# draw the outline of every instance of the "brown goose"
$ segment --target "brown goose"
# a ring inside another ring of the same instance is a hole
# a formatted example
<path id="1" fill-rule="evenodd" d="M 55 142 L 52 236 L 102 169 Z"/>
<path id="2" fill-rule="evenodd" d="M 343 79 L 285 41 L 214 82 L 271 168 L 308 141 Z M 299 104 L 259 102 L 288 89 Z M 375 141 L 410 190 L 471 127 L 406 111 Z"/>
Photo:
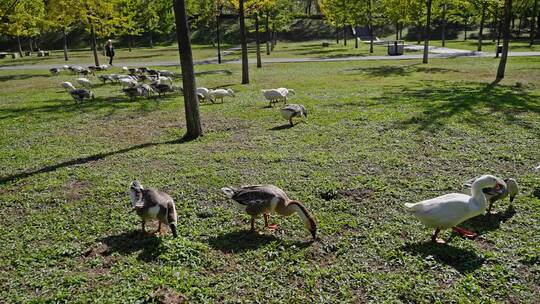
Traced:
<path id="1" fill-rule="evenodd" d="M 173 199 L 167 194 L 152 188 L 144 189 L 142 185 L 137 181 L 133 181 L 130 186 L 130 197 L 133 209 L 142 219 L 142 231 L 145 232 L 145 221 L 156 219 L 159 221 L 159 226 L 156 232 L 160 232 L 162 223 L 169 226 L 174 237 L 177 238 L 177 213 Z"/>
<path id="2" fill-rule="evenodd" d="M 296 212 L 302 220 L 306 228 L 311 232 L 313 239 L 316 239 L 316 231 L 317 229 L 315 220 L 307 210 L 304 205 L 297 201 L 291 200 L 283 190 L 273 185 L 254 185 L 252 186 L 244 186 L 239 188 L 225 187 L 221 189 L 227 196 L 237 202 L 239 207 L 251 216 L 251 231 L 255 232 L 255 220 L 261 213 L 264 217 L 265 227 L 273 230 L 277 228 L 277 225 L 268 225 L 269 213 L 274 212 L 284 216 L 288 216 Z"/>

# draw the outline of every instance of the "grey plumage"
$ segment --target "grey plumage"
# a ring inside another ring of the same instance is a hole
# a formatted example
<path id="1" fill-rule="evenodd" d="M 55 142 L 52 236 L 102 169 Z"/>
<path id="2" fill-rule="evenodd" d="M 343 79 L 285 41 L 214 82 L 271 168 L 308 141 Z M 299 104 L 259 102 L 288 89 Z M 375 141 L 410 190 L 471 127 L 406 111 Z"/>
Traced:
<path id="1" fill-rule="evenodd" d="M 133 210 L 138 214 L 142 221 L 142 229 L 145 233 L 145 222 L 151 220 L 158 220 L 159 224 L 158 232 L 161 228 L 162 223 L 169 226 L 174 237 L 177 237 L 177 214 L 174 201 L 167 193 L 151 188 L 146 189 L 137 181 L 133 181 L 130 185 L 130 199 L 132 203 Z"/>
<path id="2" fill-rule="evenodd" d="M 95 96 L 93 92 L 86 89 L 74 89 L 76 90 L 72 90 L 69 92 L 72 97 L 78 102 L 81 102 L 85 100 L 83 99 L 87 99 L 91 98 L 92 100 L 96 97 Z"/>
<path id="3" fill-rule="evenodd" d="M 305 226 L 311 233 L 313 238 L 316 239 L 316 232 L 317 228 L 315 220 L 307 210 L 304 205 L 297 201 L 291 200 L 283 190 L 273 185 L 252 185 L 254 186 L 232 187 L 227 187 L 221 188 L 222 192 L 235 201 L 241 209 L 251 216 L 251 230 L 255 231 L 255 219 L 262 214 L 265 221 L 265 227 L 270 228 L 273 226 L 268 224 L 268 218 L 270 213 L 274 212 L 284 216 L 288 216 L 294 213 L 298 214 L 302 220 Z"/>
<path id="4" fill-rule="evenodd" d="M 283 117 L 288 120 L 291 126 L 294 126 L 292 119 L 295 117 L 303 117 L 307 118 L 307 112 L 306 108 L 302 105 L 296 104 L 291 104 L 281 108 L 281 110 L 280 111 Z"/>

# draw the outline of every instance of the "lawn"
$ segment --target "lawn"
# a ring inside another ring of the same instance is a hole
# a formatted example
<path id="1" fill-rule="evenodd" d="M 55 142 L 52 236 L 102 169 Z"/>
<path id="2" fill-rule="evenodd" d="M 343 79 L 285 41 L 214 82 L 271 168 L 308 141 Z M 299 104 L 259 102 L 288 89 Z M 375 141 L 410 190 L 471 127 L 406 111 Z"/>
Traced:
<path id="1" fill-rule="evenodd" d="M 35 54 L 31 56 L 14 59 L 0 59 L 0 66 L 25 65 L 33 65 L 56 64 L 60 65 L 67 64 L 82 64 L 93 65 L 94 61 L 93 54 L 90 49 L 82 50 L 70 50 L 68 54 L 70 59 L 67 63 L 64 59 L 63 50 L 53 50 L 50 57 L 37 57 Z M 179 54 L 177 45 L 172 45 L 168 46 L 157 46 L 153 48 L 133 48 L 131 52 L 126 48 L 117 48 L 114 62 L 139 62 L 143 63 L 148 62 L 179 61 Z M 209 45 L 192 45 L 194 60 L 201 60 L 216 57 L 217 53 L 216 47 Z M 108 64 L 108 58 L 99 52 L 100 64 Z M 223 50 L 232 47 L 229 45 L 223 45 Z M 223 59 L 228 59 L 228 55 L 224 55 Z"/>
<path id="2" fill-rule="evenodd" d="M 540 57 L 509 58 L 507 77 L 497 85 L 492 84 L 498 61 L 491 58 L 461 58 L 432 60 L 425 66 L 417 60 L 273 64 L 250 70 L 251 85 L 240 85 L 240 64 L 196 66 L 198 86 L 233 88 L 237 95 L 221 104 L 201 104 L 205 137 L 187 143 L 179 140 L 184 132 L 183 100 L 178 97 L 130 102 L 121 93 L 118 85 L 101 85 L 95 88 L 97 99 L 77 105 L 57 84 L 76 77 L 71 75 L 51 76 L 46 70 L 0 71 L 0 194 L 2 223 L 0 229 L 0 297 L 4 302 L 68 302 L 131 303 L 157 300 L 159 293 L 182 294 L 191 302 L 334 303 L 537 303 L 540 293 L 540 245 L 540 172 L 533 169 L 540 163 Z M 464 239 L 446 230 L 442 235 L 447 245 L 435 245 L 427 242 L 432 232 L 405 211 L 404 204 L 459 190 L 463 182 L 484 172 L 517 179 L 522 190 L 511 207 L 506 200 L 495 205 L 494 214 L 478 216 L 461 225 L 481 234 L 476 240 Z M 272 218 L 280 227 L 275 233 L 248 234 L 249 222 L 218 189 L 225 185 L 273 183 L 307 206 L 318 222 L 320 240 L 313 243 L 298 217 Z M 130 210 L 127 188 L 133 179 L 168 192 L 175 198 L 179 217 L 178 235 L 141 236 L 139 219 Z M 296 89 L 291 102 L 305 104 L 310 119 L 289 129 L 276 108 L 267 108 L 259 89 L 281 86 Z"/>

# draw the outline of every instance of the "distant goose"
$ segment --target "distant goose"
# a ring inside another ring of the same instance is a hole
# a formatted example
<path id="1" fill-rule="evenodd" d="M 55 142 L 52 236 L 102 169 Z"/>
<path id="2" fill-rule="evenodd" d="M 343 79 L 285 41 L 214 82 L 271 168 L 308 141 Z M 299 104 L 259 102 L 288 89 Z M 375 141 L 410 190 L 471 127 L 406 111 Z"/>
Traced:
<path id="1" fill-rule="evenodd" d="M 52 68 L 49 70 L 50 72 L 53 76 L 57 76 L 60 72 L 60 69 L 58 68 Z"/>
<path id="2" fill-rule="evenodd" d="M 493 189 L 483 189 L 483 191 L 489 204 L 487 208 L 487 213 L 491 213 L 491 208 L 492 210 L 493 203 L 499 200 L 503 200 L 509 196 L 510 202 L 511 204 L 514 200 L 519 191 L 519 188 L 516 180 L 512 178 L 507 178 L 509 179 L 504 179 L 505 185 L 500 192 L 494 193 Z M 466 188 L 464 192 L 470 195 L 472 184 L 479 178 L 477 177 L 466 182 L 464 185 Z"/>
<path id="3" fill-rule="evenodd" d="M 198 95 L 199 99 L 201 102 L 208 99 L 209 100 L 213 103 L 215 102 L 214 98 L 213 97 L 210 93 L 210 90 L 204 87 L 198 87 L 196 90 L 196 94 Z"/>
<path id="4" fill-rule="evenodd" d="M 145 223 L 150 220 L 158 220 L 159 225 L 156 232 L 160 232 L 162 223 L 169 226 L 172 234 L 175 238 L 178 236 L 177 231 L 177 214 L 174 201 L 169 195 L 161 191 L 151 188 L 146 189 L 137 181 L 133 181 L 130 185 L 129 191 L 133 209 L 139 216 L 142 221 L 142 231 L 145 232 Z"/>
<path id="5" fill-rule="evenodd" d="M 280 111 L 283 117 L 288 120 L 291 126 L 294 126 L 293 120 L 291 120 L 295 117 L 305 117 L 307 120 L 307 112 L 306 108 L 302 105 L 295 104 L 291 104 L 281 108 L 281 110 Z"/>
<path id="6" fill-rule="evenodd" d="M 276 229 L 278 225 L 272 225 L 268 224 L 269 213 L 274 212 L 284 216 L 288 216 L 294 213 L 298 214 L 306 228 L 309 230 L 313 238 L 316 239 L 317 226 L 315 220 L 307 210 L 304 205 L 297 201 L 291 200 L 283 190 L 273 185 L 256 185 L 252 186 L 245 186 L 237 188 L 233 187 L 227 187 L 221 188 L 222 192 L 235 201 L 241 209 L 251 216 L 251 231 L 255 232 L 255 221 L 258 216 L 263 215 L 265 223 L 265 227 L 271 230 Z"/>
<path id="7" fill-rule="evenodd" d="M 231 97 L 235 97 L 234 91 L 231 89 L 217 89 L 213 90 L 210 90 L 208 94 L 215 100 L 216 99 L 221 99 L 221 102 L 223 102 L 224 97 L 228 96 Z"/>
<path id="8" fill-rule="evenodd" d="M 92 86 L 92 84 L 89 79 L 85 78 L 80 78 L 76 79 L 77 82 L 84 87 L 88 89 L 90 89 Z"/>
<path id="9" fill-rule="evenodd" d="M 76 90 L 75 86 L 70 82 L 62 82 L 61 84 L 62 88 L 63 88 L 68 92 L 73 91 L 71 90 Z"/>
<path id="10" fill-rule="evenodd" d="M 491 175 L 483 175 L 475 180 L 472 184 L 471 190 L 472 196 L 460 193 L 453 193 L 426 200 L 416 203 L 405 203 L 406 208 L 418 218 L 425 226 L 436 229 L 431 239 L 435 242 L 440 243 L 445 242 L 437 237 L 441 229 L 446 229 L 451 228 L 458 233 L 467 237 L 474 238 L 477 234 L 455 226 L 470 218 L 484 213 L 486 209 L 487 200 L 483 190 L 487 188 L 491 189 L 496 193 L 502 192 L 502 188 L 506 187 L 505 183 L 503 180 Z"/>
<path id="11" fill-rule="evenodd" d="M 86 89 L 74 89 L 76 90 L 72 90 L 69 92 L 72 97 L 78 102 L 82 102 L 85 100 L 83 99 L 87 99 L 91 98 L 92 100 L 95 99 L 95 96 L 93 92 Z"/>

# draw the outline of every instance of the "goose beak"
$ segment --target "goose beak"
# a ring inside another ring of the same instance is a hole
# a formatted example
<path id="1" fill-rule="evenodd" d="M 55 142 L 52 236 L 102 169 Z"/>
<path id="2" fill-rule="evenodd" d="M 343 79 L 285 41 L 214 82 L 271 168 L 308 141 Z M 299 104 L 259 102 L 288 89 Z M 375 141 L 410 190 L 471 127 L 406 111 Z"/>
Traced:
<path id="1" fill-rule="evenodd" d="M 499 194 L 503 193 L 505 186 L 504 184 L 497 182 L 495 187 L 494 188 L 495 192 L 498 194 Z"/>

